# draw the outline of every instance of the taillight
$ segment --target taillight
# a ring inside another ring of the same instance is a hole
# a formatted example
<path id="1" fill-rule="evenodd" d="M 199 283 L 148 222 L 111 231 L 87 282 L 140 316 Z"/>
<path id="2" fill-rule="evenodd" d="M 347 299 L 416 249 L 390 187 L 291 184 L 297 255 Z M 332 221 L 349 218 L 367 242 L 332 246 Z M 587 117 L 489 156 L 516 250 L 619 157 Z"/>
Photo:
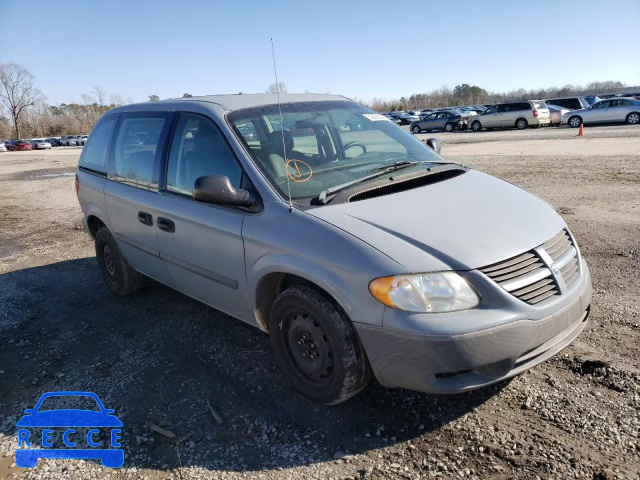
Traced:
<path id="1" fill-rule="evenodd" d="M 538 117 L 538 112 L 537 110 L 533 110 L 533 117 Z"/>
<path id="2" fill-rule="evenodd" d="M 77 174 L 76 172 L 75 179 L 75 190 L 77 197 L 79 194 L 79 179 Z"/>

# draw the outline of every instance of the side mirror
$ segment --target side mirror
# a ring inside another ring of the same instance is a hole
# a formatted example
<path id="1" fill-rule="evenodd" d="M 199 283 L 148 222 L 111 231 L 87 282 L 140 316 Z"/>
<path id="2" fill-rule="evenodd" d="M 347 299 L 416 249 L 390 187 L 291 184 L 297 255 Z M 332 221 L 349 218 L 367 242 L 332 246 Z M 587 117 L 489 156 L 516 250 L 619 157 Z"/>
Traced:
<path id="1" fill-rule="evenodd" d="M 241 189 L 237 189 L 231 185 L 230 179 L 224 175 L 209 175 L 196 178 L 192 195 L 195 200 L 206 203 L 246 207 L 250 207 L 254 204 L 256 200 L 253 194 L 247 190 Z"/>
<path id="2" fill-rule="evenodd" d="M 433 149 L 436 153 L 440 153 L 441 149 L 441 141 L 436 138 L 429 138 L 426 142 L 427 146 L 428 146 Z"/>

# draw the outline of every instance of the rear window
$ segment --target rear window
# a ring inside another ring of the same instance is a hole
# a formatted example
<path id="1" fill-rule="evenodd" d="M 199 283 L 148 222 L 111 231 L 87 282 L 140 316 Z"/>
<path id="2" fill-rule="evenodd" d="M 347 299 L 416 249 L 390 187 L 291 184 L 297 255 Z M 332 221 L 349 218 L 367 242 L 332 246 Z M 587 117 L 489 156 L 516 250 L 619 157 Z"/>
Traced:
<path id="1" fill-rule="evenodd" d="M 548 105 L 544 102 L 534 102 L 535 108 L 538 109 L 548 109 Z"/>

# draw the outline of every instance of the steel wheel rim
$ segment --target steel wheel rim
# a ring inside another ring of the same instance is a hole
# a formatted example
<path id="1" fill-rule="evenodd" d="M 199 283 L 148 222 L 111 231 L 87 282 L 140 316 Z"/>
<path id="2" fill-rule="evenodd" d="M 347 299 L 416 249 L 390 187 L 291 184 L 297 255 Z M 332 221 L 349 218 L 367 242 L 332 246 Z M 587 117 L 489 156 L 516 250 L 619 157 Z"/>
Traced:
<path id="1" fill-rule="evenodd" d="M 420 133 L 420 128 L 416 126 L 417 127 L 415 127 L 412 129 L 415 134 Z"/>
<path id="2" fill-rule="evenodd" d="M 478 131 L 480 130 L 480 126 L 479 123 L 475 122 L 472 126 L 472 127 L 474 131 Z"/>
<path id="3" fill-rule="evenodd" d="M 524 129 L 525 125 L 525 122 L 521 120 L 522 121 L 519 121 L 517 126 L 519 127 L 517 128 Z"/>
<path id="4" fill-rule="evenodd" d="M 629 123 L 634 124 L 638 123 L 638 122 L 640 119 L 640 115 L 636 114 L 633 114 L 629 116 Z"/>
<path id="5" fill-rule="evenodd" d="M 334 370 L 333 350 L 326 333 L 317 320 L 308 313 L 299 311 L 291 314 L 288 319 L 285 339 L 285 344 L 288 356 L 296 371 L 304 380 L 317 386 L 324 386 L 330 384 Z"/>
<path id="6" fill-rule="evenodd" d="M 445 131 L 449 132 L 453 130 L 453 127 L 450 125 L 446 125 L 445 127 Z"/>
<path id="7" fill-rule="evenodd" d="M 114 259 L 113 258 L 113 253 L 108 245 L 103 248 L 103 261 L 105 268 L 107 274 L 111 280 L 117 280 L 117 272 Z"/>
<path id="8" fill-rule="evenodd" d="M 578 119 L 574 117 L 570 121 L 570 123 L 572 127 L 576 127 L 579 126 L 580 122 L 579 119 Z"/>

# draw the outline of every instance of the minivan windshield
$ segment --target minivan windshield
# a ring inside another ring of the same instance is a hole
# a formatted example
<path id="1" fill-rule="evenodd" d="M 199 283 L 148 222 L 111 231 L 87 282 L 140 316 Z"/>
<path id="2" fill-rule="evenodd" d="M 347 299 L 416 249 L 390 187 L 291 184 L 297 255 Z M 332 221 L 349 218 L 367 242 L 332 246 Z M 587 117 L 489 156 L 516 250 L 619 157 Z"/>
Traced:
<path id="1" fill-rule="evenodd" d="M 314 101 L 282 104 L 282 122 L 277 104 L 239 110 L 229 113 L 227 119 L 231 127 L 250 153 L 254 162 L 280 194 L 286 199 L 290 190 L 292 199 L 298 200 L 315 198 L 324 190 L 369 176 L 382 167 L 400 162 L 411 162 L 406 171 L 426 168 L 433 164 L 446 163 L 439 155 L 386 117 L 351 101 Z"/>

